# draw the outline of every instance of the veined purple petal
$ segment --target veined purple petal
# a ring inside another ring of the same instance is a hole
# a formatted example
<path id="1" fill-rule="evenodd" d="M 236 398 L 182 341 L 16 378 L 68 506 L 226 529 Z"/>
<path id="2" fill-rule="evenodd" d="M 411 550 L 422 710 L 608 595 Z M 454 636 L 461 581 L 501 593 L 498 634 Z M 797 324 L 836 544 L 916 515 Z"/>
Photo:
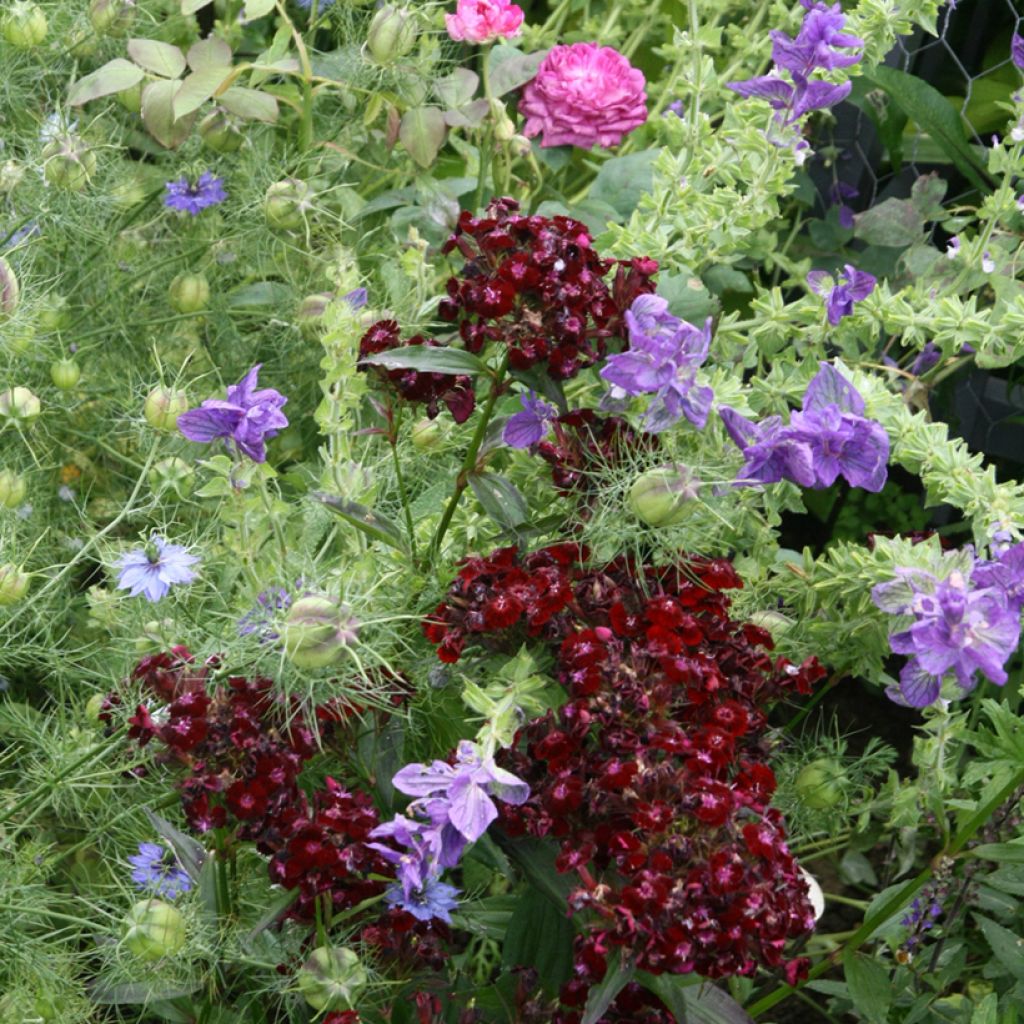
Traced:
<path id="1" fill-rule="evenodd" d="M 915 659 L 911 659 L 902 669 L 900 675 L 900 693 L 909 706 L 918 708 L 927 706 L 935 702 L 939 695 L 941 687 L 941 679 L 928 673 L 919 665 Z"/>
<path id="2" fill-rule="evenodd" d="M 210 400 L 198 408 L 182 414 L 177 418 L 178 429 L 187 439 L 196 442 L 207 443 L 216 439 L 229 437 L 244 417 L 244 411 L 237 406 L 217 400 Z"/>
<path id="3" fill-rule="evenodd" d="M 742 96 L 766 99 L 776 109 L 782 109 L 788 106 L 794 97 L 794 87 L 782 79 L 772 75 L 766 75 L 743 81 L 739 81 L 727 83 L 727 87 Z"/>
<path id="4" fill-rule="evenodd" d="M 829 404 L 838 406 L 840 410 L 857 415 L 862 415 L 864 411 L 864 402 L 862 397 L 849 381 L 830 363 L 822 361 L 818 372 L 808 385 L 802 404 L 803 411 L 819 411 Z"/>

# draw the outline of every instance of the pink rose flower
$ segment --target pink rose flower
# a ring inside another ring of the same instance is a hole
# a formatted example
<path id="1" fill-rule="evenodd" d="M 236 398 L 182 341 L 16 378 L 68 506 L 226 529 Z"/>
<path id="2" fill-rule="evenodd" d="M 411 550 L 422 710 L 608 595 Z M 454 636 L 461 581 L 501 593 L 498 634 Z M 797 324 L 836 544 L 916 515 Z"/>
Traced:
<path id="1" fill-rule="evenodd" d="M 568 144 L 588 149 L 596 144 L 605 147 L 617 145 L 627 133 L 646 121 L 647 116 L 644 74 L 616 50 L 593 42 L 554 46 L 543 61 L 534 79 L 525 86 L 518 110 L 526 117 L 524 133 L 528 138 L 542 133 L 541 146 L 548 147 Z"/>
<path id="2" fill-rule="evenodd" d="M 518 34 L 524 17 L 523 9 L 507 0 L 458 0 L 456 14 L 445 14 L 447 30 L 453 40 L 479 44 L 487 43 L 499 38 L 509 38 Z"/>

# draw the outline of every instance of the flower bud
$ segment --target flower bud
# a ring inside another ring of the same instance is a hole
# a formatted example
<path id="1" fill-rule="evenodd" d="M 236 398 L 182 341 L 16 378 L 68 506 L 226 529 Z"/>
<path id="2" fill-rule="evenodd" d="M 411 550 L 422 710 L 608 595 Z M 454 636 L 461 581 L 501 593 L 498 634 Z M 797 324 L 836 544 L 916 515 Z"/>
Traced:
<path id="1" fill-rule="evenodd" d="M 182 314 L 195 313 L 206 310 L 210 295 L 209 283 L 204 275 L 200 274 L 185 273 L 177 275 L 172 281 L 168 293 L 170 304 L 175 311 Z"/>
<path id="2" fill-rule="evenodd" d="M 18 279 L 6 258 L 0 257 L 0 315 L 9 316 L 16 311 L 19 301 L 20 289 Z"/>
<path id="3" fill-rule="evenodd" d="M 55 186 L 79 192 L 88 183 L 96 169 L 97 160 L 95 155 L 81 138 L 63 132 L 44 146 L 42 153 L 44 161 L 44 172 L 46 180 Z"/>
<path id="4" fill-rule="evenodd" d="M 335 296 L 335 292 L 322 292 L 306 296 L 301 302 L 295 318 L 304 335 L 311 337 L 316 337 L 323 323 L 324 316 Z"/>
<path id="5" fill-rule="evenodd" d="M 24 478 L 10 469 L 1 469 L 0 474 L 0 506 L 10 509 L 17 508 L 24 500 L 27 490 L 27 484 Z"/>
<path id="6" fill-rule="evenodd" d="M 816 810 L 825 810 L 835 806 L 842 800 L 844 793 L 844 785 L 847 779 L 843 766 L 832 758 L 820 758 L 803 767 L 795 779 L 794 788 L 799 799 L 806 807 Z"/>
<path id="7" fill-rule="evenodd" d="M 698 493 L 700 484 L 689 468 L 681 464 L 674 464 L 653 469 L 641 475 L 631 486 L 628 499 L 630 510 L 642 521 L 652 527 L 677 525 L 686 519 L 694 509 L 691 503 Z"/>
<path id="8" fill-rule="evenodd" d="M 184 391 L 162 387 L 157 387 L 150 392 L 144 403 L 144 415 L 148 424 L 156 429 L 168 431 L 175 430 L 177 425 L 177 418 L 189 409 L 188 397 Z"/>
<path id="9" fill-rule="evenodd" d="M 5 39 L 14 47 L 27 48 L 37 46 L 45 40 L 48 28 L 46 16 L 40 7 L 29 0 L 14 0 L 3 17 L 2 27 Z"/>
<path id="10" fill-rule="evenodd" d="M 10 563 L 0 564 L 0 606 L 7 606 L 12 605 L 19 601 L 27 594 L 30 584 L 30 578 L 28 574 L 23 572 L 21 568 Z"/>
<path id="11" fill-rule="evenodd" d="M 136 14 L 136 5 L 135 0 L 92 0 L 89 6 L 88 15 L 90 23 L 97 34 L 117 37 L 125 35 L 131 26 Z"/>
<path id="12" fill-rule="evenodd" d="M 490 102 L 490 111 L 494 126 L 495 138 L 504 142 L 511 141 L 515 136 L 515 125 L 509 117 L 504 103 L 499 98 L 492 98 Z"/>
<path id="13" fill-rule="evenodd" d="M 29 422 L 37 417 L 41 411 L 41 405 L 39 400 L 29 389 L 22 387 L 13 387 L 0 392 L 0 419 L 7 419 L 25 422 Z"/>
<path id="14" fill-rule="evenodd" d="M 437 449 L 441 445 L 443 438 L 442 429 L 438 422 L 425 416 L 414 424 L 411 431 L 411 439 L 415 448 L 421 452 L 425 452 Z"/>
<path id="15" fill-rule="evenodd" d="M 100 718 L 106 698 L 106 694 L 102 693 L 94 693 L 85 704 L 85 716 L 88 721 L 94 724 L 100 724 Z"/>
<path id="16" fill-rule="evenodd" d="M 304 226 L 306 213 L 311 207 L 310 197 L 311 193 L 309 185 L 300 179 L 288 178 L 272 184 L 267 190 L 264 201 L 264 213 L 268 225 L 272 230 L 293 231 L 300 230 Z"/>
<path id="17" fill-rule="evenodd" d="M 405 55 L 413 48 L 417 37 L 416 19 L 411 11 L 395 7 L 389 4 L 378 10 L 371 22 L 368 32 L 366 46 L 373 59 L 380 64 L 388 64 Z"/>
<path id="18" fill-rule="evenodd" d="M 185 921 L 179 910 L 164 901 L 154 899 L 137 902 L 131 909 L 125 920 L 126 931 L 123 942 L 130 952 L 143 959 L 156 960 L 178 953 L 185 944 L 186 936 Z"/>
<path id="19" fill-rule="evenodd" d="M 310 594 L 300 598 L 293 603 L 284 620 L 282 634 L 286 654 L 297 667 L 304 669 L 313 669 L 326 667 L 339 659 L 345 646 L 356 640 L 356 621 L 345 607 L 341 606 L 325 595 Z"/>
<path id="20" fill-rule="evenodd" d="M 777 611 L 769 609 L 755 611 L 749 615 L 749 621 L 755 625 L 769 632 L 776 638 L 785 635 L 794 627 L 794 621 L 785 615 Z"/>
<path id="21" fill-rule="evenodd" d="M 239 121 L 222 108 L 218 107 L 200 121 L 199 131 L 202 142 L 213 151 L 222 154 L 236 152 L 243 144 L 245 136 L 241 130 Z"/>
<path id="22" fill-rule="evenodd" d="M 513 154 L 519 158 L 525 158 L 529 156 L 532 150 L 532 145 L 529 139 L 524 136 L 516 134 L 509 141 L 510 148 Z"/>
<path id="23" fill-rule="evenodd" d="M 191 492 L 194 486 L 195 478 L 195 472 L 192 466 L 179 457 L 171 457 L 156 463 L 151 469 L 148 475 L 150 486 L 159 494 L 169 490 L 181 500 L 185 499 Z"/>
<path id="24" fill-rule="evenodd" d="M 67 298 L 61 295 L 54 293 L 45 297 L 41 308 L 38 314 L 39 327 L 46 332 L 56 332 L 67 328 L 71 323 L 71 318 L 67 308 Z"/>
<path id="25" fill-rule="evenodd" d="M 50 368 L 51 380 L 56 387 L 62 390 L 70 390 L 74 389 L 81 377 L 81 370 L 79 364 L 71 359 L 62 359 L 53 363 Z"/>
<path id="26" fill-rule="evenodd" d="M 346 947 L 325 947 L 316 948 L 297 975 L 298 988 L 309 1005 L 316 1011 L 342 1011 L 354 1008 L 358 996 L 368 982 L 368 975 L 354 950 Z"/>

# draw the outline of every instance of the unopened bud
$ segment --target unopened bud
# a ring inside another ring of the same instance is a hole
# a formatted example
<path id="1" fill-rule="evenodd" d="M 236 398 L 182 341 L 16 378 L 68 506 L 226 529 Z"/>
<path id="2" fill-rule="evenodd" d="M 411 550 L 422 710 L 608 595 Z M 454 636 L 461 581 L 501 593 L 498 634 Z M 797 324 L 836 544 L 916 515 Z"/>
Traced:
<path id="1" fill-rule="evenodd" d="M 512 140 L 516 135 L 514 122 L 509 118 L 504 102 L 497 98 L 492 98 L 490 102 L 490 111 L 494 126 L 495 137 L 500 141 L 507 142 Z"/>
<path id="2" fill-rule="evenodd" d="M 115 37 L 123 36 L 128 32 L 135 18 L 136 12 L 136 5 L 135 0 L 92 0 L 89 7 L 88 15 L 90 22 L 96 33 L 101 35 L 105 34 Z"/>
<path id="3" fill-rule="evenodd" d="M 47 181 L 56 186 L 74 191 L 79 191 L 84 188 L 96 170 L 97 160 L 95 155 L 81 138 L 65 133 L 59 135 L 44 146 L 42 153 L 44 164 L 44 174 Z"/>
<path id="4" fill-rule="evenodd" d="M 417 34 L 416 19 L 412 12 L 389 4 L 381 8 L 374 16 L 369 27 L 366 45 L 368 52 L 378 64 L 388 64 L 410 52 L 416 42 Z"/>
<path id="5" fill-rule="evenodd" d="M 38 313 L 38 321 L 41 329 L 48 332 L 54 332 L 62 330 L 70 326 L 71 318 L 67 308 L 67 298 L 61 295 L 54 293 L 45 297 Z"/>
<path id="6" fill-rule="evenodd" d="M 186 938 L 185 920 L 179 910 L 164 901 L 154 899 L 137 902 L 131 909 L 125 920 L 126 929 L 123 944 L 131 952 L 142 959 L 156 960 L 173 955 L 183 948 Z"/>
<path id="7" fill-rule="evenodd" d="M 200 123 L 199 128 L 200 137 L 205 145 L 215 152 L 225 154 L 237 151 L 243 144 L 245 137 L 240 127 L 240 122 L 224 109 L 218 107 L 204 118 Z"/>
<path id="8" fill-rule="evenodd" d="M 51 380 L 56 387 L 62 390 L 73 390 L 79 381 L 81 376 L 81 369 L 78 363 L 71 359 L 62 359 L 53 363 L 50 368 Z"/>
<path id="9" fill-rule="evenodd" d="M 0 474 L 0 505 L 10 509 L 17 508 L 24 500 L 27 490 L 27 485 L 25 479 L 10 469 L 1 469 Z"/>
<path id="10" fill-rule="evenodd" d="M 0 564 L 0 606 L 7 606 L 12 605 L 24 598 L 28 591 L 30 584 L 30 576 L 23 572 L 21 568 L 10 563 Z"/>
<path id="11" fill-rule="evenodd" d="M 297 667 L 304 669 L 323 668 L 337 661 L 342 655 L 344 648 L 356 640 L 356 621 L 344 606 L 339 605 L 327 596 L 314 594 L 301 597 L 293 603 L 284 620 L 282 633 L 286 654 Z"/>
<path id="12" fill-rule="evenodd" d="M 699 493 L 700 483 L 689 468 L 681 464 L 674 464 L 653 469 L 641 475 L 630 488 L 628 503 L 631 510 L 640 520 L 652 527 L 678 525 L 690 515 L 694 507 L 692 503 Z"/>
<path id="13" fill-rule="evenodd" d="M 22 422 L 29 422 L 37 417 L 41 411 L 41 404 L 39 400 L 29 389 L 22 387 L 13 387 L 0 392 L 0 419 L 16 420 Z"/>
<path id="14" fill-rule="evenodd" d="M 320 947 L 315 949 L 298 973 L 297 980 L 299 990 L 310 1006 L 317 1011 L 345 1011 L 353 1008 L 361 992 L 368 983 L 368 975 L 354 950 L 346 947 Z"/>
<path id="15" fill-rule="evenodd" d="M 175 311 L 182 314 L 197 313 L 206 309 L 210 296 L 210 288 L 206 277 L 201 274 L 186 273 L 177 275 L 172 281 L 168 293 L 170 304 Z"/>
<path id="16" fill-rule="evenodd" d="M 9 316 L 15 312 L 19 303 L 20 291 L 18 279 L 6 258 L 0 257 L 0 315 Z"/>
<path id="17" fill-rule="evenodd" d="M 151 469 L 148 475 L 149 484 L 158 495 L 166 491 L 170 491 L 181 500 L 185 499 L 191 492 L 194 486 L 195 478 L 195 472 L 192 466 L 179 457 L 172 457 L 157 462 Z"/>
<path id="18" fill-rule="evenodd" d="M 755 611 L 749 615 L 749 620 L 755 625 L 769 632 L 775 637 L 783 636 L 793 628 L 794 621 L 780 612 L 771 609 Z"/>
<path id="19" fill-rule="evenodd" d="M 797 796 L 806 807 L 816 810 L 823 810 L 833 807 L 842 800 L 847 777 L 843 766 L 838 762 L 830 758 L 820 758 L 806 765 L 797 775 L 794 786 Z"/>
<path id="20" fill-rule="evenodd" d="M 322 326 L 324 316 L 335 296 L 334 292 L 322 292 L 307 296 L 302 301 L 296 314 L 296 321 L 304 335 L 315 338 Z"/>
<path id="21" fill-rule="evenodd" d="M 29 0 L 14 0 L 3 16 L 2 25 L 4 37 L 11 45 L 20 48 L 29 48 L 40 45 L 46 38 L 48 27 L 46 16 L 40 7 Z"/>
<path id="22" fill-rule="evenodd" d="M 311 207 L 311 191 L 309 185 L 300 179 L 288 178 L 272 184 L 267 190 L 264 201 L 264 212 L 267 223 L 273 230 L 296 231 L 302 228 L 305 223 L 306 213 Z"/>
<path id="23" fill-rule="evenodd" d="M 177 426 L 177 418 L 189 409 L 188 397 L 184 391 L 159 387 L 151 391 L 144 402 L 144 415 L 148 424 L 156 429 L 168 431 L 175 430 Z"/>
<path id="24" fill-rule="evenodd" d="M 425 417 L 414 423 L 411 432 L 411 439 L 415 448 L 421 452 L 425 452 L 437 449 L 441 445 L 443 438 L 442 428 L 436 420 Z"/>

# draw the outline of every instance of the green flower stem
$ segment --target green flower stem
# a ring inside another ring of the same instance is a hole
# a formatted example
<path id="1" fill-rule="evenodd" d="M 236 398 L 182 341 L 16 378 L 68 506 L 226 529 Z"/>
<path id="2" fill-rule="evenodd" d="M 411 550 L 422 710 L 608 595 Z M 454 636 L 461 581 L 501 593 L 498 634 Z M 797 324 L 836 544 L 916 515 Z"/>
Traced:
<path id="1" fill-rule="evenodd" d="M 858 949 L 891 917 L 910 902 L 932 877 L 934 868 L 929 865 L 885 901 L 873 914 L 869 915 L 844 945 L 843 949 L 821 960 L 810 969 L 807 981 L 813 980 L 834 968 L 841 958 L 842 953 Z M 956 856 L 1003 802 L 1024 783 L 1024 768 L 1021 768 L 978 810 L 956 834 L 941 855 L 933 859 L 933 864 L 942 858 Z M 751 1017 L 757 1017 L 795 993 L 795 988 L 784 984 L 746 1008 Z"/>
<path id="2" fill-rule="evenodd" d="M 276 7 L 282 20 L 290 29 L 298 54 L 301 72 L 300 78 L 302 97 L 298 141 L 300 152 L 306 152 L 311 148 L 313 140 L 313 72 L 308 50 L 301 34 L 286 13 L 282 0 L 276 0 Z"/>
<path id="3" fill-rule="evenodd" d="M 398 487 L 414 562 L 418 561 L 417 545 L 408 492 L 405 483 L 397 450 L 397 442 L 404 405 L 399 401 L 395 413 L 393 430 L 388 438 L 391 450 Z"/>
<path id="4" fill-rule="evenodd" d="M 833 902 L 857 908 L 865 911 L 869 905 L 869 901 L 861 899 L 850 898 L 839 894 L 829 893 L 823 893 L 825 900 L 829 902 Z"/>
<path id="5" fill-rule="evenodd" d="M 487 401 L 456 480 L 454 488 L 428 552 L 432 561 L 439 554 L 441 545 L 462 495 L 469 483 L 468 477 L 475 466 L 478 453 L 491 419 L 498 396 L 501 392 L 508 365 L 508 352 L 506 351 L 501 363 L 492 380 L 490 392 Z"/>

